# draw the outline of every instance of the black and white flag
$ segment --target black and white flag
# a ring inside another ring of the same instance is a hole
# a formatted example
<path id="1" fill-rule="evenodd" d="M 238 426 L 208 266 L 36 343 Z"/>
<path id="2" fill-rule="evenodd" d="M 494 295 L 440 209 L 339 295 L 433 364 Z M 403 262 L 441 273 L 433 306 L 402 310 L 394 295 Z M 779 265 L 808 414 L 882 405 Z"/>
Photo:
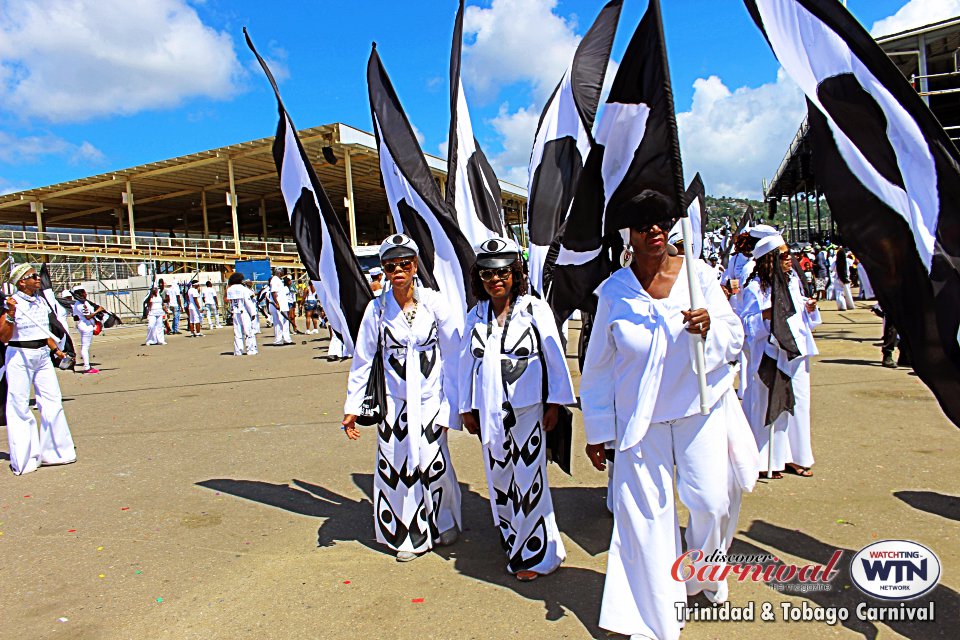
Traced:
<path id="1" fill-rule="evenodd" d="M 699 259 L 703 257 L 704 241 L 705 230 L 707 225 L 707 213 L 705 203 L 705 189 L 700 174 L 697 173 L 685 192 L 685 202 L 687 202 L 687 214 L 689 218 L 693 236 L 691 240 L 692 249 L 694 258 Z M 673 236 L 682 238 L 681 223 L 679 219 L 670 231 L 668 241 L 672 242 Z"/>
<path id="2" fill-rule="evenodd" d="M 561 240 L 561 247 L 547 298 L 559 323 L 565 321 L 576 308 L 589 311 L 593 292 L 618 264 L 610 252 L 618 253 L 623 246 L 619 231 L 628 227 L 674 219 L 686 214 L 684 203 L 685 192 L 671 85 L 670 81 L 659 0 L 651 0 L 630 42 L 619 67 L 597 128 L 596 141 L 587 159 Z"/>
<path id="3" fill-rule="evenodd" d="M 728 267 L 728 261 L 736 239 L 746 228 L 754 223 L 753 215 L 754 211 L 752 205 L 748 205 L 746 210 L 738 223 L 735 232 L 727 238 L 721 259 L 721 263 L 726 270 Z"/>
<path id="4" fill-rule="evenodd" d="M 450 104 L 451 114 L 448 145 L 446 192 L 446 201 L 454 209 L 462 231 L 472 246 L 476 247 L 484 241 L 495 236 L 506 236 L 500 186 L 494 171 L 474 137 L 470 116 L 461 81 L 462 30 L 464 7 L 464 0 L 460 0 L 459 9 L 456 16 L 450 63 Z"/>
<path id="5" fill-rule="evenodd" d="M 279 119 L 273 150 L 274 161 L 279 175 L 281 190 L 286 206 L 294 238 L 304 267 L 315 288 L 332 330 L 344 345 L 344 355 L 352 354 L 364 311 L 373 296 L 337 215 L 324 190 L 311 164 L 282 101 L 275 81 L 266 63 L 257 52 L 248 34 L 244 29 L 247 44 L 263 68 L 275 93 L 278 105 Z"/>
<path id="6" fill-rule="evenodd" d="M 367 77 L 374 130 L 378 145 L 381 174 L 396 228 L 412 238 L 419 247 L 418 275 L 422 284 L 440 292 L 454 304 L 460 303 L 451 315 L 463 321 L 469 308 L 475 301 L 470 287 L 469 270 L 475 260 L 474 250 L 459 226 L 453 210 L 443 198 L 374 45 L 368 62 Z"/>
<path id="7" fill-rule="evenodd" d="M 606 4 L 576 49 L 572 62 L 541 113 L 529 164 L 528 191 L 529 280 L 533 290 L 545 292 L 544 272 L 549 248 L 556 238 L 569 211 L 586 158 L 593 143 L 592 131 L 622 7 L 622 0 L 612 0 Z"/>
<path id="8" fill-rule="evenodd" d="M 910 351 L 915 372 L 932 390 L 949 419 L 960 427 L 960 219 L 960 155 L 939 122 L 903 75 L 863 27 L 840 4 L 832 0 L 745 0 L 746 6 L 784 68 L 806 94 L 813 169 L 844 239 L 867 269 L 876 295 Z"/>

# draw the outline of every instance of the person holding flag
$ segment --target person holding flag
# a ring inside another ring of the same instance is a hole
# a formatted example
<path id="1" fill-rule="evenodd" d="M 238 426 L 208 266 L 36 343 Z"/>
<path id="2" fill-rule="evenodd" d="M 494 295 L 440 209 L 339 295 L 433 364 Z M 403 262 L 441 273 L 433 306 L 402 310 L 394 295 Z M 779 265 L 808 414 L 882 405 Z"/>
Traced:
<path id="1" fill-rule="evenodd" d="M 798 475 L 808 477 L 813 475 L 809 468 L 814 464 L 810 433 L 810 358 L 819 354 L 811 331 L 822 322 L 816 300 L 803 296 L 799 278 L 794 270 L 791 255 L 782 236 L 771 229 L 759 239 L 753 254 L 756 262 L 754 270 L 745 283 L 741 315 L 749 351 L 749 383 L 744 396 L 743 407 L 760 449 L 761 473 L 766 472 L 773 478 L 781 478 L 785 468 Z M 776 309 L 784 309 L 783 317 L 773 318 Z M 778 305 L 778 296 L 784 296 L 783 305 Z"/>
<path id="2" fill-rule="evenodd" d="M 614 522 L 599 626 L 618 633 L 664 639 L 678 639 L 681 626 L 676 614 L 676 604 L 701 591 L 715 604 L 727 600 L 727 582 L 677 581 L 671 577 L 671 567 L 681 553 L 673 486 L 691 513 L 684 537 L 688 548 L 701 550 L 706 558 L 715 551 L 727 552 L 736 528 L 742 491 L 750 491 L 757 478 L 757 450 L 742 410 L 732 388 L 735 362 L 743 343 L 743 330 L 713 272 L 703 261 L 668 253 L 667 233 L 675 220 L 646 223 L 657 205 L 641 202 L 626 212 L 632 258 L 628 267 L 616 271 L 601 287 L 591 340 L 584 364 L 580 389 L 588 456 L 597 470 L 605 470 L 605 449 L 612 444 L 617 453 L 611 483 Z M 689 333 L 704 337 L 706 392 L 703 399 L 691 355 Z M 705 301 L 704 308 L 689 309 L 692 297 L 684 260 L 692 260 L 694 283 Z M 705 565 L 697 560 L 694 570 Z"/>
<path id="3" fill-rule="evenodd" d="M 99 370 L 90 366 L 90 350 L 97 323 L 96 315 L 104 310 L 102 306 L 94 305 L 88 301 L 86 292 L 83 287 L 78 285 L 72 289 L 74 300 L 72 308 L 72 315 L 76 318 L 77 328 L 80 334 L 80 354 L 83 364 L 82 372 L 86 374 L 98 374 Z"/>
<path id="4" fill-rule="evenodd" d="M 40 466 L 69 464 L 77 461 L 76 451 L 63 409 L 60 387 L 51 358 L 51 352 L 61 359 L 66 356 L 58 347 L 51 332 L 50 309 L 38 296 L 41 286 L 40 274 L 28 263 L 17 266 L 11 274 L 10 282 L 15 284 L 18 291 L 6 299 L 6 310 L 0 322 L 0 341 L 6 345 L 5 362 L 5 373 L 7 385 L 6 419 L 11 468 L 14 474 L 21 475 L 34 471 Z M 31 386 L 35 394 L 40 415 L 39 428 L 29 406 Z"/>
<path id="5" fill-rule="evenodd" d="M 430 289 L 413 284 L 420 263 L 417 243 L 403 234 L 393 234 L 381 244 L 379 253 L 383 270 L 390 279 L 391 289 L 368 303 L 356 342 L 356 349 L 349 377 L 342 427 L 350 441 L 361 437 L 357 424 L 376 358 L 382 358 L 386 402 L 385 413 L 377 431 L 377 468 L 374 477 L 373 505 L 377 540 L 394 551 L 398 562 L 410 561 L 437 546 L 455 543 L 461 527 L 460 494 L 447 443 L 447 428 L 460 429 L 456 398 L 459 334 L 448 301 Z"/>

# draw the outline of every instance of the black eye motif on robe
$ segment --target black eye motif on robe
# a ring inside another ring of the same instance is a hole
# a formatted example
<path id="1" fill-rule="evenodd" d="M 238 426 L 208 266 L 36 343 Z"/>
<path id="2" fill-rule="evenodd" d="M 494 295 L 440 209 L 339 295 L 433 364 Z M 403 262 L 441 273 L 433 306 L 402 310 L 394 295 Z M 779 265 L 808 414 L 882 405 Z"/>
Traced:
<path id="1" fill-rule="evenodd" d="M 397 549 L 408 536 L 408 528 L 397 515 L 383 493 L 379 493 L 377 500 L 377 522 L 381 533 L 389 545 Z"/>
<path id="2" fill-rule="evenodd" d="M 428 444 L 432 444 L 438 441 L 440 437 L 443 433 L 444 427 L 437 424 L 437 419 L 439 416 L 439 410 L 438 412 L 423 429 L 423 436 L 426 440 Z"/>
<path id="3" fill-rule="evenodd" d="M 478 328 L 475 326 L 471 333 L 471 345 L 470 347 L 472 355 L 478 360 L 483 358 L 485 351 L 485 341 Z"/>
<path id="4" fill-rule="evenodd" d="M 421 471 L 422 481 L 428 486 L 440 478 L 445 472 L 447 468 L 447 464 L 443 454 L 443 450 L 438 448 L 437 454 L 425 470 Z"/>
<path id="5" fill-rule="evenodd" d="M 424 545 L 428 539 L 428 528 L 436 528 L 436 525 L 431 523 L 431 517 L 432 513 L 428 513 L 427 506 L 422 499 L 409 526 L 409 538 L 415 549 Z"/>
<path id="6" fill-rule="evenodd" d="M 406 346 L 401 344 L 392 333 L 388 327 L 384 327 L 384 351 L 387 355 L 387 360 L 391 367 L 401 379 L 405 380 L 406 371 L 405 370 L 405 360 Z M 397 355 L 404 357 L 401 360 Z"/>
<path id="7" fill-rule="evenodd" d="M 421 374 L 424 379 L 428 378 L 435 366 L 437 362 L 438 331 L 436 322 L 432 322 L 428 337 L 419 345 L 426 350 L 420 351 L 420 364 Z"/>
<path id="8" fill-rule="evenodd" d="M 511 501 L 514 515 L 522 512 L 526 517 L 536 508 L 543 494 L 544 486 L 542 474 L 542 470 L 538 469 L 530 488 L 526 494 L 521 494 L 520 486 L 516 484 L 515 480 L 511 482 L 509 493 L 509 497 Z"/>
<path id="9" fill-rule="evenodd" d="M 503 358 L 501 361 L 501 373 L 504 379 L 509 385 L 513 385 L 522 376 L 526 369 L 530 358 L 534 355 L 535 343 L 531 329 L 528 327 L 513 346 L 506 345 L 504 355 L 509 355 L 516 356 L 516 359 L 510 358 Z"/>
<path id="10" fill-rule="evenodd" d="M 391 489 L 396 490 L 401 481 L 408 489 L 421 479 L 418 469 L 408 473 L 406 467 L 406 461 L 398 472 L 378 451 L 378 457 L 377 470 L 379 476 Z"/>
<path id="11" fill-rule="evenodd" d="M 539 422 L 531 432 L 523 446 L 519 448 L 512 448 L 510 455 L 511 460 L 515 465 L 521 458 L 525 466 L 530 467 L 538 458 L 543 441 L 541 426 Z"/>
<path id="12" fill-rule="evenodd" d="M 541 516 L 527 538 L 523 541 L 521 546 L 508 563 L 508 569 L 513 572 L 528 570 L 540 564 L 546 556 L 547 544 L 547 536 L 544 518 Z"/>
<path id="13" fill-rule="evenodd" d="M 398 412 L 396 419 L 392 425 L 385 422 L 378 424 L 378 430 L 379 436 L 382 441 L 389 443 L 392 437 L 396 437 L 398 442 L 403 441 L 409 433 L 409 428 L 407 420 L 406 403 L 404 403 Z"/>
<path id="14" fill-rule="evenodd" d="M 506 552 L 509 552 L 512 548 L 516 538 L 516 533 L 509 520 L 503 517 L 500 517 L 499 522 L 499 530 L 501 538 L 501 545 Z"/>
<path id="15" fill-rule="evenodd" d="M 431 491 L 433 509 L 428 520 L 428 522 L 433 539 L 437 540 L 440 536 L 439 526 L 436 523 L 436 517 L 440 510 L 440 506 L 443 498 L 443 487 L 437 487 Z"/>

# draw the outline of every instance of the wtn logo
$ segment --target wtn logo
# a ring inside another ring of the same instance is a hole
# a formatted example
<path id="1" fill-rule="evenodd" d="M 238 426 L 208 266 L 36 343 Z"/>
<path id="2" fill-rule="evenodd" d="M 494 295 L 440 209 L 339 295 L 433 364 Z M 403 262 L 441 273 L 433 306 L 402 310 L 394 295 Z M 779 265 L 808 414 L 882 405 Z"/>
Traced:
<path id="1" fill-rule="evenodd" d="M 941 568 L 939 559 L 930 549 L 914 542 L 902 540 L 888 540 L 871 544 L 858 552 L 851 562 L 851 577 L 858 588 L 866 594 L 883 599 L 910 599 L 920 596 L 936 586 L 939 579 Z"/>

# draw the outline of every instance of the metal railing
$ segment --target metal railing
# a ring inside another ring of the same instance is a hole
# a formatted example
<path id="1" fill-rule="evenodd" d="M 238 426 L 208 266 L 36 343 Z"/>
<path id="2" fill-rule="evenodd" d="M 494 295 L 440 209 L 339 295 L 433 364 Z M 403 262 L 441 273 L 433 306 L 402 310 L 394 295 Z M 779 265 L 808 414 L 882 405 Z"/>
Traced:
<path id="1" fill-rule="evenodd" d="M 210 258 L 231 258 L 238 257 L 236 245 L 232 239 L 177 238 L 143 235 L 136 235 L 135 241 L 128 235 L 104 235 L 100 234 L 26 231 L 5 229 L 0 231 L 0 244 L 11 244 L 28 249 L 41 249 L 53 247 L 63 250 L 106 255 L 129 254 L 148 256 L 173 256 L 199 259 Z M 298 254 L 296 245 L 292 242 L 240 240 L 240 254 L 244 256 L 270 256 L 296 258 Z"/>

